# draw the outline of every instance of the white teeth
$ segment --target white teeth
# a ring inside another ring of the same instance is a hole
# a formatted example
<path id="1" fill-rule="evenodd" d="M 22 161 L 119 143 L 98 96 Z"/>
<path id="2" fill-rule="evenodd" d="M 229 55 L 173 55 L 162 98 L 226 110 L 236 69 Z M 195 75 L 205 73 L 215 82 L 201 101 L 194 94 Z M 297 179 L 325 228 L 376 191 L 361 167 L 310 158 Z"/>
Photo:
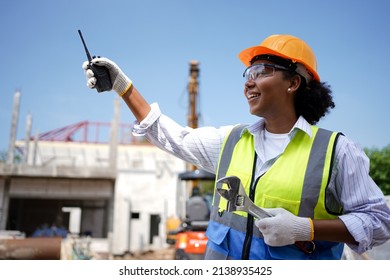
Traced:
<path id="1" fill-rule="evenodd" d="M 260 95 L 258 94 L 248 94 L 247 97 L 248 99 L 252 98 L 257 97 Z"/>

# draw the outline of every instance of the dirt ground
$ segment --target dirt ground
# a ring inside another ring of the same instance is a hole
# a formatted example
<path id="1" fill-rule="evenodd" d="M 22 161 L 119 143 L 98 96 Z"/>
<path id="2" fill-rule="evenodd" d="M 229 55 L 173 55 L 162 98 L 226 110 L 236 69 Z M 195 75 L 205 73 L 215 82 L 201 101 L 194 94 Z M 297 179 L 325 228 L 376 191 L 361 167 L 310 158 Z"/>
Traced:
<path id="1" fill-rule="evenodd" d="M 173 260 L 174 258 L 174 246 L 170 246 L 170 247 L 154 251 L 151 250 L 149 251 L 137 253 L 133 253 L 129 254 L 129 253 L 125 254 L 122 256 L 115 256 L 114 259 L 121 260 Z"/>

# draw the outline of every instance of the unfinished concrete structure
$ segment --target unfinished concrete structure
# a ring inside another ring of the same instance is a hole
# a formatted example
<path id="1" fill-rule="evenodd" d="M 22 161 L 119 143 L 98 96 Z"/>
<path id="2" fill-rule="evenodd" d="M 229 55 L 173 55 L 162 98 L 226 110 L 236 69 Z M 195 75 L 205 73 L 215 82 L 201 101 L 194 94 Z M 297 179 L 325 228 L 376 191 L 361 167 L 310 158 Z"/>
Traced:
<path id="1" fill-rule="evenodd" d="M 21 93 L 17 91 L 14 97 L 14 104 L 8 153 L 6 162 L 0 164 L 0 232 L 6 230 L 21 232 L 28 237 L 41 227 L 64 227 L 72 233 L 78 235 L 90 235 L 95 240 L 99 239 L 103 245 L 101 249 L 113 255 L 160 248 L 166 245 L 166 225 L 168 220 L 182 219 L 185 215 L 185 204 L 192 185 L 179 180 L 178 175 L 187 170 L 194 170 L 195 168 L 151 145 L 143 139 L 136 139 L 131 136 L 131 125 L 119 124 L 120 98 L 116 99 L 114 105 L 114 116 L 112 122 L 104 124 L 85 121 L 47 132 L 39 135 L 31 136 L 32 116 L 27 117 L 25 141 L 17 141 L 16 137 Z M 198 115 L 199 61 L 190 61 L 188 88 L 189 98 L 188 127 L 198 128 Z M 100 135 L 105 128 L 105 143 L 99 140 Z"/>
<path id="2" fill-rule="evenodd" d="M 59 129 L 20 141 L 15 141 L 11 148 L 14 159 L 0 164 L 0 230 L 22 231 L 27 237 L 33 235 L 36 229 L 43 226 L 63 226 L 74 234 L 91 236 L 95 239 L 99 239 L 104 246 L 99 250 L 104 250 L 113 255 L 159 248 L 165 246 L 165 224 L 168 217 L 177 216 L 178 202 L 185 202 L 186 190 L 178 185 L 178 174 L 186 170 L 186 163 L 158 149 L 142 139 L 131 138 L 131 125 L 122 125 L 118 124 L 119 102 L 116 102 L 116 113 L 113 121 L 107 124 L 83 122 Z M 100 130 L 106 129 L 110 135 L 108 142 L 104 143 L 87 137 L 97 133 L 92 131 L 93 127 Z M 15 161 L 14 151 L 19 156 L 19 160 Z"/>

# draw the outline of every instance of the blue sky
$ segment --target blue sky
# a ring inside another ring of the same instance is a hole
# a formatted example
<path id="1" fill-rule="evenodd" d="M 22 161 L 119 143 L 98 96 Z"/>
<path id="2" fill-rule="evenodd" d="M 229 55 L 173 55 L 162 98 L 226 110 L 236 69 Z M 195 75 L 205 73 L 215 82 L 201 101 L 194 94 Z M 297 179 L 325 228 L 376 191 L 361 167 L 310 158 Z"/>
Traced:
<path id="1" fill-rule="evenodd" d="M 381 148 L 390 144 L 389 114 L 390 94 L 389 84 L 388 55 L 390 43 L 390 2 L 385 0 L 356 1 L 346 0 L 311 1 L 215 0 L 196 1 L 174 0 L 159 1 L 143 0 L 97 0 L 93 1 L 79 0 L 1 0 L 0 5 L 0 89 L 0 152 L 8 149 L 14 93 L 17 88 L 22 92 L 17 139 L 24 139 L 27 114 L 31 113 L 33 120 L 32 131 L 41 133 L 85 120 L 107 122 L 113 118 L 115 93 L 98 93 L 86 87 L 86 81 L 81 66 L 86 57 L 76 30 L 81 29 L 91 53 L 108 57 L 116 62 L 133 81 L 135 85 L 149 102 L 158 102 L 163 112 L 183 125 L 187 124 L 188 99 L 186 91 L 190 60 L 198 60 L 200 64 L 200 126 L 212 126 L 252 122 L 256 119 L 249 114 L 247 103 L 243 95 L 243 67 L 236 55 L 247 47 L 259 44 L 266 36 L 278 33 L 288 33 L 304 39 L 316 53 L 321 79 L 329 83 L 333 89 L 336 108 L 318 124 L 324 128 L 340 131 L 363 147 Z M 121 123 L 133 123 L 134 117 L 122 102 Z"/>

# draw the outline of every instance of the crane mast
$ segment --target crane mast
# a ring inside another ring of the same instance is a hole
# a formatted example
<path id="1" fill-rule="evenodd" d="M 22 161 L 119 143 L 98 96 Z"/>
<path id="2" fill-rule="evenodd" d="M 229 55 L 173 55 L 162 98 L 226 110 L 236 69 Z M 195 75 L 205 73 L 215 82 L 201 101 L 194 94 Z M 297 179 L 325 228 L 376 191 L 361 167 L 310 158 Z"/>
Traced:
<path id="1" fill-rule="evenodd" d="M 199 74 L 199 62 L 195 60 L 191 60 L 189 64 L 190 64 L 189 79 L 188 85 L 189 101 L 189 106 L 188 121 L 187 125 L 192 128 L 197 128 L 198 126 L 198 114 L 197 110 L 198 106 L 197 102 L 199 91 L 199 80 L 198 82 Z M 196 166 L 189 164 L 187 167 L 188 170 L 196 170 Z"/>
<path id="2" fill-rule="evenodd" d="M 188 86 L 189 100 L 189 104 L 188 125 L 189 127 L 196 128 L 198 127 L 198 120 L 197 103 L 199 84 L 198 80 L 199 74 L 199 62 L 194 60 L 193 60 L 191 61 L 190 62 L 190 73 Z"/>

